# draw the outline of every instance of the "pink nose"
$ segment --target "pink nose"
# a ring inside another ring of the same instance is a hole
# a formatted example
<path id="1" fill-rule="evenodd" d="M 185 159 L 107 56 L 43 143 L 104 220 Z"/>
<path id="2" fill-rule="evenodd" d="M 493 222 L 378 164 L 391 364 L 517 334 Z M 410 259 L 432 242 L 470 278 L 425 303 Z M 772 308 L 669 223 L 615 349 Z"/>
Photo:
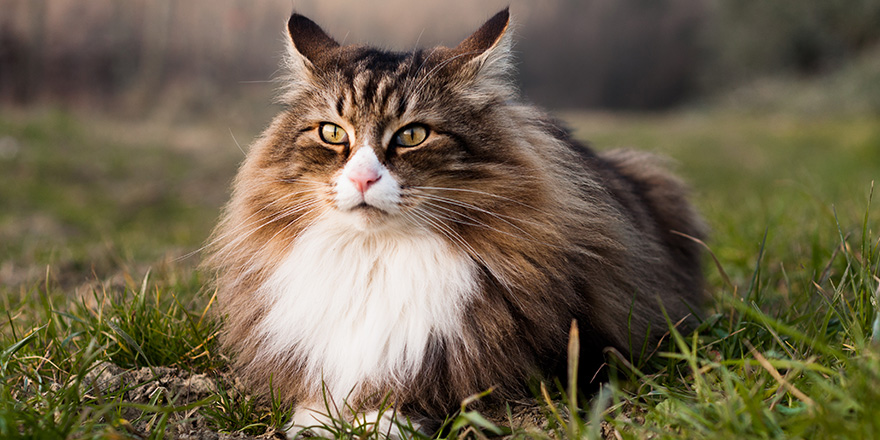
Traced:
<path id="1" fill-rule="evenodd" d="M 378 170 L 371 167 L 365 167 L 361 168 L 357 168 L 353 169 L 348 173 L 347 177 L 355 186 L 359 192 L 363 193 L 376 182 L 380 180 L 381 176 L 379 174 Z"/>

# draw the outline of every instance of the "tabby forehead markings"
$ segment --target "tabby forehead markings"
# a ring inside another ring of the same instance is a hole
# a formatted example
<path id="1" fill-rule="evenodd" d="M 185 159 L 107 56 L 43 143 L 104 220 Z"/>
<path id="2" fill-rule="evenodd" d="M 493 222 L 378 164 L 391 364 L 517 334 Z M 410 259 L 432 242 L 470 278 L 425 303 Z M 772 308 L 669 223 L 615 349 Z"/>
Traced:
<path id="1" fill-rule="evenodd" d="M 353 79 L 351 88 L 354 98 L 354 106 L 364 113 L 365 115 L 369 113 L 373 104 L 369 99 L 369 95 L 372 91 L 369 86 L 374 76 L 371 72 L 358 72 Z"/>
<path id="2" fill-rule="evenodd" d="M 376 107 L 381 113 L 388 115 L 394 114 L 391 108 L 389 108 L 388 104 L 394 94 L 395 90 L 396 80 L 386 76 L 380 80 L 376 87 L 376 93 L 377 99 L 375 100 L 377 104 Z"/>
<path id="3" fill-rule="evenodd" d="M 341 95 L 340 94 L 337 98 L 336 104 L 335 108 L 337 113 L 340 117 L 344 115 L 345 103 L 345 97 Z"/>
<path id="4" fill-rule="evenodd" d="M 360 119 L 370 119 L 382 115 L 399 119 L 418 97 L 409 91 L 411 82 L 409 76 L 413 75 L 410 59 L 401 62 L 394 70 L 375 72 L 368 71 L 358 72 L 346 80 L 347 85 L 344 91 L 344 112 L 340 112 L 340 114 Z M 338 109 L 343 105 L 337 105 Z"/>

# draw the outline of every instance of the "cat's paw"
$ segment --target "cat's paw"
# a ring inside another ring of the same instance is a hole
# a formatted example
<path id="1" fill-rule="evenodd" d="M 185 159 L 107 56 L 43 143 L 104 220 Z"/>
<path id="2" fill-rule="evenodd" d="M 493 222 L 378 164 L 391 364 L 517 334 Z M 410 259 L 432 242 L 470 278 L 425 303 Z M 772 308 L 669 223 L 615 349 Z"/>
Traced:
<path id="1" fill-rule="evenodd" d="M 421 437 L 418 434 L 425 434 L 420 423 L 414 422 L 392 410 L 378 411 L 373 411 L 348 417 L 349 423 L 341 423 L 338 419 L 339 415 L 329 415 L 327 407 L 319 404 L 302 404 L 297 406 L 292 417 L 291 421 L 285 429 L 288 439 L 301 439 L 316 436 L 324 438 L 336 438 L 335 431 L 344 430 L 344 425 L 348 425 L 354 430 L 364 433 L 379 432 L 379 438 L 386 438 L 390 440 L 410 440 Z"/>
<path id="2" fill-rule="evenodd" d="M 318 404 L 300 404 L 295 409 L 290 422 L 285 429 L 287 437 L 291 440 L 311 437 L 316 436 L 327 438 L 335 438 L 334 434 L 326 428 L 333 425 L 333 420 L 328 413 L 328 409 L 324 405 Z"/>
<path id="3" fill-rule="evenodd" d="M 362 420 L 367 424 L 371 425 L 371 430 L 377 430 L 380 434 L 380 438 L 386 438 L 389 440 L 410 440 L 419 438 L 418 433 L 428 435 L 422 431 L 422 427 L 420 423 L 414 422 L 402 415 L 391 410 L 381 411 L 372 411 L 365 414 Z"/>

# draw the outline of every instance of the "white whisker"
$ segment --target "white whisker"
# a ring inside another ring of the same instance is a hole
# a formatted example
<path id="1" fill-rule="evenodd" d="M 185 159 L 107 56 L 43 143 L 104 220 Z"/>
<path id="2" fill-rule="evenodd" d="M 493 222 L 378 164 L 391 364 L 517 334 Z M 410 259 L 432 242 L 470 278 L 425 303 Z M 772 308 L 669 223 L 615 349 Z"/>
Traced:
<path id="1" fill-rule="evenodd" d="M 213 246 L 224 239 L 234 234 L 238 233 L 250 225 L 249 221 L 256 216 L 273 206 L 295 196 L 309 192 L 311 190 L 303 190 L 286 194 L 282 197 L 267 204 L 258 210 L 253 212 L 249 216 L 242 220 L 238 226 L 216 237 L 212 237 L 210 242 L 195 250 L 177 258 L 173 261 L 180 261 L 193 256 Z"/>
<path id="2" fill-rule="evenodd" d="M 425 212 L 411 211 L 410 213 L 426 223 L 458 245 L 462 250 L 476 259 L 485 267 L 492 271 L 491 267 L 481 254 L 476 251 L 461 235 L 446 225 L 438 221 L 429 213 Z"/>
<path id="3" fill-rule="evenodd" d="M 288 230 L 294 225 L 294 222 L 289 222 L 270 237 L 267 242 L 273 242 L 276 237 L 282 233 Z M 260 253 L 253 253 L 253 255 L 245 262 L 244 267 L 251 267 L 255 259 Z M 327 211 L 325 211 L 320 214 L 311 222 L 305 227 L 300 230 L 300 233 L 307 229 L 322 217 Z M 315 211 L 318 208 L 312 208 L 301 214 L 300 217 L 303 217 L 308 215 Z M 295 240 L 290 240 L 285 247 L 288 251 Z"/>
<path id="4" fill-rule="evenodd" d="M 507 224 L 528 236 L 534 238 L 532 235 L 517 225 L 506 219 L 508 219 L 525 223 L 530 223 L 534 225 L 540 225 L 539 223 L 522 220 L 517 218 L 495 213 L 468 203 L 445 197 L 424 194 L 420 196 L 426 199 L 461 207 L 462 208 L 468 209 L 487 214 Z"/>
<path id="5" fill-rule="evenodd" d="M 463 213 L 438 205 L 423 201 L 422 204 L 446 211 L 460 216 L 471 221 L 467 222 L 451 218 L 444 216 L 440 216 L 434 211 L 428 208 L 422 207 L 416 208 L 428 212 L 430 212 L 436 216 L 458 224 L 480 227 L 482 227 L 497 233 L 544 246 L 559 249 L 563 249 L 563 247 L 542 241 L 535 238 L 530 234 L 520 229 L 526 236 L 519 235 L 506 231 L 497 228 L 482 222 Z"/>
<path id="6" fill-rule="evenodd" d="M 463 225 L 483 227 L 489 227 L 485 224 L 469 217 L 462 213 L 446 207 L 426 201 L 422 201 L 421 205 L 415 209 L 421 209 L 430 212 L 439 218 L 452 222 Z M 440 214 L 435 210 L 426 207 L 429 207 L 439 209 L 454 215 L 457 215 L 471 221 L 465 221 Z"/>
<path id="7" fill-rule="evenodd" d="M 421 190 L 455 191 L 479 194 L 507 201 L 533 210 L 540 213 L 546 213 L 538 208 L 532 206 L 521 201 L 507 197 L 483 191 L 471 189 L 459 188 L 434 187 L 424 186 L 413 186 L 412 189 Z"/>
<path id="8" fill-rule="evenodd" d="M 317 189 L 321 189 L 323 187 L 331 187 L 330 183 L 308 179 L 298 178 L 286 178 L 278 179 L 278 181 L 285 183 L 307 183 L 315 185 Z"/>
<path id="9" fill-rule="evenodd" d="M 233 240 L 223 246 L 223 249 L 228 249 L 233 248 L 243 241 L 247 239 L 252 235 L 263 228 L 281 219 L 298 213 L 304 210 L 308 210 L 306 213 L 310 211 L 321 202 L 317 200 L 307 202 L 304 202 L 277 213 L 258 226 L 252 229 L 245 234 L 241 234 Z M 295 223 L 293 222 L 288 222 L 288 225 Z M 247 226 L 253 226 L 251 224 Z"/>

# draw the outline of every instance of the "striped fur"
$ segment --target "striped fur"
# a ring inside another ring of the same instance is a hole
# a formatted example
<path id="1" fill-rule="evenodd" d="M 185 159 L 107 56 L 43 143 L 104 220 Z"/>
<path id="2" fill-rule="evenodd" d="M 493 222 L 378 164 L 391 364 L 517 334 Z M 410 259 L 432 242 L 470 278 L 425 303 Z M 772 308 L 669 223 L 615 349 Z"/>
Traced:
<path id="1" fill-rule="evenodd" d="M 242 378 L 256 390 L 266 392 L 271 378 L 275 394 L 298 406 L 294 429 L 310 423 L 328 404 L 374 411 L 386 396 L 401 413 L 427 421 L 441 419 L 467 396 L 495 387 L 493 398 L 506 399 L 526 394 L 528 380 L 561 374 L 571 320 L 580 323 L 583 373 L 589 379 L 604 359 L 602 349 L 611 346 L 626 354 L 657 338 L 666 326 L 660 303 L 674 322 L 699 309 L 703 299 L 699 246 L 679 234 L 703 237 L 702 221 L 685 199 L 686 188 L 651 155 L 626 150 L 599 154 L 573 141 L 541 111 L 518 101 L 512 81 L 507 10 L 500 12 L 459 46 L 394 53 L 358 46 L 340 46 L 307 18 L 294 14 L 289 23 L 290 43 L 282 102 L 286 106 L 252 147 L 234 182 L 233 195 L 214 234 L 208 266 L 215 270 L 225 328 L 221 339 Z M 429 128 L 428 139 L 414 148 L 395 145 L 395 134 L 413 122 Z M 353 189 L 346 170 L 356 166 L 382 176 L 364 192 Z M 327 121 L 348 132 L 348 143 L 334 145 L 323 141 L 318 130 Z M 336 415 L 354 417 L 341 409 Z"/>

